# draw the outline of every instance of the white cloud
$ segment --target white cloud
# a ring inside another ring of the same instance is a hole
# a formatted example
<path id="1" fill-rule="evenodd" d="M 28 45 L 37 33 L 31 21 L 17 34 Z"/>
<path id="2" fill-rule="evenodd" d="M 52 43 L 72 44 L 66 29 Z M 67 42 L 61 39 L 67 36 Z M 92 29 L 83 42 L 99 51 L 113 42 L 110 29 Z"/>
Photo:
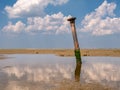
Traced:
<path id="1" fill-rule="evenodd" d="M 55 34 L 69 32 L 69 26 L 68 28 L 69 22 L 67 20 L 68 17 L 71 17 L 69 16 L 64 16 L 60 11 L 59 13 L 51 15 L 47 15 L 43 18 L 39 17 L 28 18 L 28 24 L 26 28 L 26 31 L 30 32 L 33 31 L 33 32 L 36 31 L 41 31 L 45 33 L 57 33 Z"/>
<path id="2" fill-rule="evenodd" d="M 116 8 L 116 4 L 114 3 L 109 3 L 105 0 L 97 9 L 94 10 L 96 11 L 89 13 L 91 14 L 87 14 L 82 22 L 82 26 L 81 31 L 85 32 L 89 32 L 93 34 L 92 35 L 100 36 L 101 35 L 107 35 L 116 33 L 120 33 L 120 29 L 119 25 L 120 21 L 120 18 L 115 17 L 114 11 Z"/>
<path id="3" fill-rule="evenodd" d="M 60 5 L 64 4 L 68 2 L 68 0 L 29 0 L 31 1 L 27 0 L 17 0 L 15 4 L 12 6 L 6 6 L 5 9 L 8 14 L 8 15 L 10 18 L 14 18 L 26 16 L 35 16 L 38 15 L 36 16 L 40 15 L 43 16 L 45 14 L 44 9 L 50 4 L 56 6 L 56 5 Z"/>
<path id="4" fill-rule="evenodd" d="M 46 16 L 42 18 L 43 17 L 29 17 L 27 20 L 27 24 L 22 23 L 24 22 L 19 21 L 15 24 L 10 23 L 7 25 L 3 27 L 2 31 L 7 32 L 13 32 L 18 33 L 22 32 L 31 33 L 39 33 L 37 32 L 48 34 L 50 33 L 51 34 L 67 33 L 69 33 L 69 22 L 67 20 L 68 17 L 69 19 L 70 15 L 68 16 L 64 16 L 60 11 L 59 13 L 51 15 L 46 15 Z"/>
<path id="5" fill-rule="evenodd" d="M 9 21 L 8 25 L 4 26 L 2 30 L 2 31 L 7 32 L 13 32 L 14 34 L 14 32 L 18 33 L 22 32 L 25 28 L 25 24 L 20 21 L 18 21 L 14 26 L 11 21 L 10 23 Z"/>

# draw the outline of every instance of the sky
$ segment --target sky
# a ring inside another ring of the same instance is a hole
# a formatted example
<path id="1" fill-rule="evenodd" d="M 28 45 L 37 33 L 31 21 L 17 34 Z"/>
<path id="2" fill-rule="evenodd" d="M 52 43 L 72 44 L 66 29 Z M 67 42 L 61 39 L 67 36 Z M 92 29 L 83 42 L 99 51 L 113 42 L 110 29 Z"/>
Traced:
<path id="1" fill-rule="evenodd" d="M 0 0 L 0 47 L 1 49 L 24 48 L 36 48 L 45 49 L 43 48 L 50 49 L 64 48 L 69 49 L 74 48 L 73 40 L 71 32 L 70 23 L 66 20 L 71 17 L 76 17 L 76 25 L 77 35 L 80 47 L 81 48 L 108 48 L 106 49 L 113 48 L 120 48 L 120 1 L 118 0 L 66 0 Z"/>

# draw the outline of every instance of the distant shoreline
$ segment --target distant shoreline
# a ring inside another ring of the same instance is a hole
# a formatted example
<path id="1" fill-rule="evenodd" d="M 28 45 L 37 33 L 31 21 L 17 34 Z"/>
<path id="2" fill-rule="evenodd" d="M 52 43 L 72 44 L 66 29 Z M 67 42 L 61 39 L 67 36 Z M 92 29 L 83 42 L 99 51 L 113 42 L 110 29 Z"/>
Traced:
<path id="1" fill-rule="evenodd" d="M 59 56 L 74 56 L 74 50 L 72 49 L 0 49 L 0 54 L 55 54 Z M 81 56 L 107 56 L 120 57 L 120 49 L 81 49 Z"/>

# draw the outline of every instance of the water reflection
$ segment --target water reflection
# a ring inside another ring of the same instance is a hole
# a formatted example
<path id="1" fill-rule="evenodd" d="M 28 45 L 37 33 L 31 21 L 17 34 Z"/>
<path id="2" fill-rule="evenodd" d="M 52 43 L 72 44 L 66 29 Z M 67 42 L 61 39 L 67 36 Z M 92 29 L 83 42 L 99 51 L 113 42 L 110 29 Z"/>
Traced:
<path id="1" fill-rule="evenodd" d="M 50 82 L 51 80 L 58 79 L 64 79 L 62 78 L 67 79 L 71 79 L 72 77 L 71 72 L 72 74 L 73 69 L 72 71 L 72 68 L 70 68 L 70 65 L 65 65 L 67 66 L 57 64 L 54 66 L 49 66 L 45 67 L 47 66 L 41 67 L 31 67 L 27 66 L 23 67 L 14 67 L 16 66 L 12 67 L 4 68 L 3 71 L 5 73 L 9 76 L 9 78 L 13 77 L 19 79 L 25 78 L 24 79 L 24 80 L 36 82 L 43 82 L 41 81 L 46 82 Z"/>
<path id="2" fill-rule="evenodd" d="M 80 81 L 80 76 L 82 63 L 78 60 L 76 60 L 76 64 L 75 73 L 75 81 L 78 82 Z"/>
<path id="3" fill-rule="evenodd" d="M 102 89 L 96 89 L 99 90 L 110 90 L 108 89 L 103 89 L 110 86 L 111 87 L 116 88 L 116 90 L 120 90 L 120 76 L 119 78 L 120 72 L 120 62 L 119 60 L 120 58 L 105 58 L 107 57 L 101 58 L 97 57 L 91 58 L 93 57 L 83 58 L 83 62 L 82 64 L 75 61 L 75 58 L 68 57 L 64 57 L 50 56 L 45 55 L 48 57 L 46 58 L 41 57 L 43 56 L 39 56 L 39 59 L 36 55 L 37 58 L 29 56 L 21 57 L 25 59 L 18 59 L 18 57 L 6 60 L 0 61 L 0 90 L 44 90 L 48 90 L 48 88 L 51 90 L 70 90 L 68 89 L 75 87 L 79 87 L 71 90 L 94 90 L 92 89 L 85 89 L 86 85 L 88 87 L 101 88 L 102 86 Z M 62 87 L 62 89 L 59 89 L 56 87 Z M 31 57 L 28 59 L 26 59 L 26 57 Z M 63 88 L 67 87 L 67 89 L 63 89 Z M 81 82 L 79 83 L 75 84 L 77 83 L 75 82 Z M 48 59 L 53 58 L 50 60 Z M 83 84 L 82 86 L 80 85 Z M 55 88 L 56 88 L 58 89 L 54 89 Z M 75 81 L 74 79 L 75 77 Z"/>
<path id="4" fill-rule="evenodd" d="M 81 68 L 83 68 L 82 73 L 81 77 L 82 75 L 82 77 L 85 81 L 86 82 L 88 83 L 93 81 L 93 82 L 97 81 L 95 82 L 104 82 L 102 83 L 107 82 L 113 82 L 120 81 L 120 76 L 119 78 L 120 72 L 120 63 L 119 59 L 117 60 L 115 60 L 115 58 L 111 61 L 112 60 L 107 60 L 107 57 L 105 61 L 103 57 L 103 61 L 99 60 L 101 58 L 98 58 L 98 60 L 95 60 L 95 58 L 92 59 L 94 60 L 90 62 L 90 60 L 88 63 L 88 61 L 84 63 L 83 67 Z"/>

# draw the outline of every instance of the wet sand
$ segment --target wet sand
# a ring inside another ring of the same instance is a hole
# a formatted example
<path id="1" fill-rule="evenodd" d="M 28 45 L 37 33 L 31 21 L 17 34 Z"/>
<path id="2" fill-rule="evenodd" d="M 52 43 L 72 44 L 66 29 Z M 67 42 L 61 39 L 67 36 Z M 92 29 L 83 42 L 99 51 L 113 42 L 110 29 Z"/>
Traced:
<path id="1" fill-rule="evenodd" d="M 72 49 L 0 49 L 0 54 L 55 54 L 61 56 L 74 56 L 74 50 Z M 84 56 L 109 56 L 120 57 L 120 49 L 81 49 L 81 55 Z M 1 55 L 0 58 L 2 58 Z"/>
<path id="2" fill-rule="evenodd" d="M 0 60 L 8 58 L 6 56 L 2 55 L 0 55 Z"/>
<path id="3" fill-rule="evenodd" d="M 109 86 L 102 85 L 98 83 L 93 83 L 81 84 L 78 82 L 74 82 L 70 81 L 72 82 L 64 81 L 65 82 L 61 82 L 61 84 L 56 88 L 52 90 L 118 90 Z"/>

